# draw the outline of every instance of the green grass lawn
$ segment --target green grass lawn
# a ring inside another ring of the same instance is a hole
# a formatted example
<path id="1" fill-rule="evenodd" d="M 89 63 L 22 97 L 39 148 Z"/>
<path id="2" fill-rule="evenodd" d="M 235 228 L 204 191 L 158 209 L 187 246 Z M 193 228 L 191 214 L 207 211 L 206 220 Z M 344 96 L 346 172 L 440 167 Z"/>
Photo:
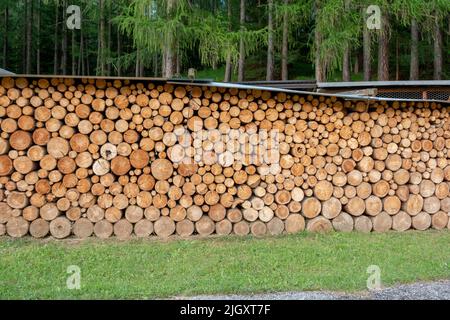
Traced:
<path id="1" fill-rule="evenodd" d="M 116 240 L 102 241 L 94 239 L 83 241 L 68 240 L 62 241 L 0 238 L 0 299 L 24 298 L 48 299 L 55 298 L 149 298 L 185 295 L 223 293 L 246 293 L 297 290 L 327 290 L 350 291 L 364 290 L 368 276 L 367 269 L 368 265 L 378 265 L 381 269 L 382 285 L 387 286 L 399 283 L 450 278 L 450 231 L 439 231 L 376 234 L 344 233 L 286 235 L 272 238 L 230 237 L 186 240 L 136 240 L 121 242 Z M 68 265 L 78 265 L 81 270 L 81 290 L 70 290 L 66 288 L 67 270 Z"/>

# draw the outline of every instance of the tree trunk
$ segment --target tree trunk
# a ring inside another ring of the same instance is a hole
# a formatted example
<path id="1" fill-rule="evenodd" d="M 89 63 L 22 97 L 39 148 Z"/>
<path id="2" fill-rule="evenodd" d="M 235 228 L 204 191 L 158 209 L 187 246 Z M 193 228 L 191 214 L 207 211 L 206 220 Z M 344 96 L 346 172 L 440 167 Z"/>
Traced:
<path id="1" fill-rule="evenodd" d="M 31 62 L 32 40 L 32 29 L 33 19 L 32 4 L 32 0 L 28 0 L 26 3 L 27 18 L 26 23 L 26 66 L 25 73 L 30 75 L 31 71 Z"/>
<path id="2" fill-rule="evenodd" d="M 345 49 L 343 57 L 343 58 L 342 77 L 344 82 L 346 82 L 350 81 L 350 50 L 348 46 Z"/>
<path id="3" fill-rule="evenodd" d="M 350 81 L 350 49 L 349 44 L 344 44 L 345 46 L 343 56 L 342 75 L 343 81 L 348 82 Z M 349 9 L 349 0 L 345 0 L 344 3 L 344 8 L 347 12 Z"/>
<path id="4" fill-rule="evenodd" d="M 141 55 L 139 62 L 140 62 L 139 67 L 139 77 L 144 77 L 144 67 L 145 67 L 142 56 L 142 52 Z"/>
<path id="5" fill-rule="evenodd" d="M 166 49 L 165 47 L 162 53 L 161 60 L 161 76 L 164 77 L 166 76 Z"/>
<path id="6" fill-rule="evenodd" d="M 158 53 L 155 53 L 153 57 L 153 69 L 154 67 L 153 71 L 154 77 L 158 77 L 158 63 L 159 65 L 158 61 L 159 61 L 158 57 Z"/>
<path id="7" fill-rule="evenodd" d="M 231 60 L 231 54 L 229 53 L 228 52 L 226 60 L 225 73 L 224 78 L 224 82 L 231 82 L 232 67 Z"/>
<path id="8" fill-rule="evenodd" d="M 238 80 L 239 82 L 244 81 L 245 65 L 245 45 L 243 37 L 241 35 L 240 42 L 239 50 L 238 71 Z M 240 29 L 242 33 L 245 29 L 245 0 L 240 0 Z"/>
<path id="9" fill-rule="evenodd" d="M 281 64 L 281 79 L 284 80 L 288 80 L 288 39 L 289 25 L 287 8 L 286 7 L 283 17 L 283 21 L 282 42 Z M 284 0 L 284 5 L 287 6 L 289 2 L 289 0 Z"/>
<path id="10" fill-rule="evenodd" d="M 419 76 L 419 62 L 418 49 L 419 33 L 417 21 L 413 19 L 411 22 L 411 43 L 410 64 L 410 80 L 418 80 Z"/>
<path id="11" fill-rule="evenodd" d="M 77 74 L 79 75 L 83 75 L 84 73 L 84 55 L 83 51 L 84 51 L 83 37 L 82 28 L 80 31 L 80 39 L 79 52 L 78 63 Z"/>
<path id="12" fill-rule="evenodd" d="M 383 14 L 382 19 L 382 24 L 381 29 L 379 34 L 378 53 L 378 81 L 389 81 L 389 51 L 388 26 L 388 18 Z"/>
<path id="13" fill-rule="evenodd" d="M 321 82 L 325 81 L 325 76 L 323 67 L 320 56 L 320 49 L 321 35 L 318 29 L 316 27 L 314 34 L 315 48 L 315 77 L 317 82 Z"/>
<path id="14" fill-rule="evenodd" d="M 139 77 L 140 76 L 139 71 L 140 73 L 140 49 L 138 46 L 136 52 L 136 56 L 135 73 L 135 77 Z"/>
<path id="15" fill-rule="evenodd" d="M 176 77 L 181 77 L 181 57 L 179 48 L 177 46 L 176 63 Z M 216 66 L 214 64 L 213 68 L 214 70 Z"/>
<path id="16" fill-rule="evenodd" d="M 434 68 L 433 79 L 436 80 L 441 80 L 442 76 L 442 35 L 438 21 L 436 19 L 434 26 Z"/>
<path id="17" fill-rule="evenodd" d="M 36 61 L 36 74 L 40 74 L 41 72 L 41 67 L 40 52 L 41 40 L 40 42 L 41 24 L 41 5 L 40 0 L 37 0 L 37 8 L 36 12 L 37 16 L 37 21 L 36 25 L 37 31 L 37 38 Z"/>
<path id="18" fill-rule="evenodd" d="M 395 78 L 397 82 L 398 81 L 400 77 L 400 73 L 399 75 L 400 70 L 400 66 L 399 55 L 400 57 L 399 48 L 399 43 L 398 34 L 396 37 L 396 74 Z"/>
<path id="19" fill-rule="evenodd" d="M 174 52 L 174 44 L 175 38 L 174 40 L 175 35 L 171 34 L 167 35 L 165 50 L 165 77 L 170 78 L 173 76 L 174 72 L 175 53 Z M 172 14 L 172 10 L 174 9 L 175 3 L 176 0 L 167 0 L 167 14 L 169 19 L 171 18 Z"/>
<path id="20" fill-rule="evenodd" d="M 58 2 L 55 6 L 55 20 L 54 39 L 54 58 L 53 72 L 55 75 L 58 74 L 58 42 L 59 36 L 58 38 L 59 18 L 59 7 Z"/>
<path id="21" fill-rule="evenodd" d="M 4 68 L 8 68 L 8 39 L 9 29 L 8 31 L 9 23 L 9 10 L 7 6 L 4 10 L 4 28 L 5 32 L 3 38 L 3 64 Z"/>
<path id="22" fill-rule="evenodd" d="M 370 81 L 371 77 L 371 38 L 368 27 L 364 27 L 363 30 L 363 65 L 364 81 Z"/>
<path id="23" fill-rule="evenodd" d="M 231 82 L 232 74 L 232 67 L 231 54 L 232 53 L 228 52 L 226 60 L 225 73 L 224 78 L 224 82 Z M 231 23 L 232 16 L 231 5 L 231 0 L 228 0 L 227 3 L 227 7 L 228 25 L 228 29 L 231 33 L 232 28 Z"/>
<path id="24" fill-rule="evenodd" d="M 75 30 L 72 30 L 71 44 L 72 50 L 72 75 L 76 75 L 76 64 L 77 66 L 76 59 L 76 41 L 75 37 L 76 35 Z"/>
<path id="25" fill-rule="evenodd" d="M 112 50 L 112 31 L 111 12 L 111 7 L 112 3 L 109 4 L 108 16 L 107 27 L 108 27 L 107 32 L 108 30 L 108 36 L 107 40 L 108 52 L 107 50 L 108 58 Z M 108 61 L 107 64 L 107 75 L 110 76 L 111 76 L 111 62 Z"/>
<path id="26" fill-rule="evenodd" d="M 99 36 L 98 34 L 99 39 L 98 42 L 99 42 L 97 62 L 97 75 L 105 75 L 106 70 L 105 65 L 105 10 L 105 0 L 99 0 Z"/>
<path id="27" fill-rule="evenodd" d="M 67 5 L 67 0 L 64 0 L 63 5 L 63 15 L 62 28 L 63 32 L 62 53 L 62 59 L 61 64 L 62 74 L 65 75 L 67 74 L 67 65 L 68 45 L 67 26 L 65 25 L 67 18 L 67 11 L 66 13 Z"/>
<path id="28" fill-rule="evenodd" d="M 273 12 L 273 0 L 268 0 L 268 42 L 267 57 L 266 78 L 267 81 L 273 80 L 274 66 L 274 53 L 273 32 L 273 16 L 272 18 Z"/>
<path id="29" fill-rule="evenodd" d="M 122 47 L 122 42 L 120 32 L 121 31 L 117 30 L 117 54 L 118 58 L 120 59 L 121 55 Z M 122 76 L 122 66 L 120 61 L 121 60 L 119 60 L 117 67 L 117 74 L 119 77 Z"/>
<path id="30" fill-rule="evenodd" d="M 358 74 L 359 73 L 360 65 L 360 53 L 358 52 L 355 57 L 355 61 L 353 71 L 354 74 Z"/>

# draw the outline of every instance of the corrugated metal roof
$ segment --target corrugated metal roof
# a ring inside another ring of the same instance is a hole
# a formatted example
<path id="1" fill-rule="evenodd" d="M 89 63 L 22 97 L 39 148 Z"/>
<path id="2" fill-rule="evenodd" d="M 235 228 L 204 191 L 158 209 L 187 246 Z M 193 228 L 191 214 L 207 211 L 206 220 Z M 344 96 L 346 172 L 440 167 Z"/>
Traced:
<path id="1" fill-rule="evenodd" d="M 419 99 L 397 98 L 365 95 L 352 93 L 351 91 L 357 91 L 364 87 L 372 88 L 381 87 L 416 87 L 436 86 L 446 87 L 450 88 L 450 81 L 446 80 L 438 81 L 387 81 L 353 82 L 330 82 L 326 83 L 322 82 L 317 83 L 318 92 L 311 91 L 287 89 L 281 85 L 277 87 L 269 86 L 267 82 L 260 82 L 266 85 L 263 85 L 231 83 L 217 82 L 206 79 L 176 79 L 145 77 L 120 77 L 98 76 L 81 76 L 59 75 L 39 75 L 9 74 L 4 76 L 35 78 L 52 78 L 89 79 L 121 80 L 140 81 L 146 81 L 165 82 L 175 84 L 202 86 L 209 86 L 231 88 L 280 92 L 295 94 L 332 97 L 338 97 L 346 100 L 361 101 L 393 101 L 416 102 L 432 102 L 450 104 L 450 101 L 425 98 L 426 99 Z M 320 92 L 320 88 L 333 90 L 334 89 L 345 88 L 347 92 Z"/>
<path id="2" fill-rule="evenodd" d="M 0 76 L 11 75 L 15 75 L 15 74 L 11 72 L 4 69 L 0 68 Z"/>
<path id="3" fill-rule="evenodd" d="M 317 88 L 343 88 L 354 87 L 358 88 L 363 87 L 405 87 L 409 87 L 414 86 L 418 87 L 431 86 L 450 86 L 450 80 L 423 80 L 411 81 L 366 81 L 344 82 L 317 82 Z"/>

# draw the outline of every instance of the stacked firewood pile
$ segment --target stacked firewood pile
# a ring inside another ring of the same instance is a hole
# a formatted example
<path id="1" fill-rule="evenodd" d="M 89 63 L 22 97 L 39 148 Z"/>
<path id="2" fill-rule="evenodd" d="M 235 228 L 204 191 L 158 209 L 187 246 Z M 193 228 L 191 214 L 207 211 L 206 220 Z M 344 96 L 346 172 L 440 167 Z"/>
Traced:
<path id="1" fill-rule="evenodd" d="M 290 233 L 302 231 L 376 231 L 449 228 L 450 196 L 450 126 L 449 107 L 444 105 L 406 102 L 362 102 L 346 101 L 331 97 L 290 95 L 286 93 L 228 88 L 186 86 L 147 81 L 56 78 L 5 78 L 0 81 L 0 235 L 66 238 L 70 236 L 107 238 L 114 235 L 118 238 L 177 235 L 182 236 L 219 234 L 256 235 Z"/>

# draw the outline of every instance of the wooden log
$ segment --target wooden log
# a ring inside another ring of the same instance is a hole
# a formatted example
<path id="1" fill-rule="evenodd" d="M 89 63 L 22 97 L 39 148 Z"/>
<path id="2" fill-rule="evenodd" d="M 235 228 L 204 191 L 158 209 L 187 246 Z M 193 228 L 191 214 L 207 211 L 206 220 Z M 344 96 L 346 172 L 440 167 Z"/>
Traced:
<path id="1" fill-rule="evenodd" d="M 70 149 L 69 142 L 66 140 L 60 137 L 54 137 L 56 138 L 51 138 L 47 144 L 47 153 L 56 159 L 58 159 L 62 158 L 67 155 Z"/>
<path id="2" fill-rule="evenodd" d="M 95 175 L 96 174 L 98 176 L 102 176 L 108 173 L 110 169 L 110 162 L 102 158 L 100 158 L 94 162 L 92 169 Z"/>
<path id="3" fill-rule="evenodd" d="M 21 156 L 15 159 L 14 158 L 13 164 L 15 171 L 16 171 L 24 175 L 25 175 L 32 171 L 34 167 L 34 163 L 33 162 L 29 157 L 25 156 Z"/>
<path id="4" fill-rule="evenodd" d="M 283 233 L 285 226 L 284 221 L 278 218 L 279 217 L 274 217 L 268 222 L 267 223 L 267 232 L 272 235 L 279 235 Z"/>
<path id="5" fill-rule="evenodd" d="M 284 205 L 289 203 L 291 199 L 291 194 L 289 191 L 285 190 L 279 190 L 275 195 L 275 201 L 279 204 L 284 204 Z"/>
<path id="6" fill-rule="evenodd" d="M 184 220 L 186 217 L 186 209 L 183 207 L 179 205 L 177 205 L 170 209 L 170 217 L 173 221 L 178 222 Z"/>
<path id="7" fill-rule="evenodd" d="M 402 159 L 400 155 L 396 154 L 392 154 L 388 156 L 385 161 L 386 167 L 387 169 L 392 171 L 394 172 L 400 169 L 402 165 Z"/>
<path id="8" fill-rule="evenodd" d="M 249 207 L 248 208 L 244 208 L 242 212 L 244 219 L 250 222 L 251 222 L 255 221 L 258 217 L 259 216 L 259 212 L 253 208 Z"/>
<path id="9" fill-rule="evenodd" d="M 302 213 L 305 217 L 310 219 L 315 217 L 318 216 L 321 211 L 322 206 L 321 205 L 320 201 L 315 198 L 307 198 L 303 201 L 302 205 L 303 209 L 302 208 Z"/>
<path id="10" fill-rule="evenodd" d="M 94 226 L 94 233 L 98 238 L 102 239 L 106 239 L 110 237 L 112 235 L 113 231 L 113 224 L 108 221 L 104 219 L 103 220 L 96 222 Z"/>
<path id="11" fill-rule="evenodd" d="M 400 211 L 392 217 L 392 229 L 398 231 L 405 231 L 409 229 L 410 229 L 412 222 L 411 216 L 405 212 L 404 211 Z"/>
<path id="12" fill-rule="evenodd" d="M 445 212 L 450 212 L 450 197 L 446 197 L 448 198 L 445 198 L 440 201 L 441 203 L 440 208 L 441 206 L 441 210 Z"/>
<path id="13" fill-rule="evenodd" d="M 215 225 L 213 220 L 209 217 L 207 216 L 203 216 L 196 222 L 195 223 L 195 229 L 199 235 L 204 236 L 205 236 L 209 235 L 213 233 L 215 229 Z"/>
<path id="14" fill-rule="evenodd" d="M 309 220 L 306 227 L 306 230 L 312 232 L 316 232 L 323 233 L 328 232 L 333 230 L 333 227 L 331 221 L 321 216 L 318 216 L 313 219 Z"/>
<path id="15" fill-rule="evenodd" d="M 89 144 L 89 139 L 86 135 L 79 133 L 75 133 L 71 138 L 69 142 L 70 148 L 78 153 L 80 153 L 88 150 Z"/>
<path id="16" fill-rule="evenodd" d="M 274 213 L 272 209 L 270 207 L 266 206 L 264 206 L 260 211 L 259 209 L 258 215 L 259 219 L 263 222 L 269 222 L 274 217 Z M 301 203 L 297 202 L 294 201 L 289 204 L 298 204 L 299 207 L 297 211 L 296 209 L 295 212 L 296 212 L 300 211 L 301 207 Z M 294 210 L 291 210 L 291 212 L 294 212 Z"/>
<path id="17" fill-rule="evenodd" d="M 23 217 L 19 216 L 14 216 L 10 218 L 9 218 L 6 224 L 6 233 L 10 236 L 15 238 L 19 238 L 24 236 L 28 233 L 29 227 L 29 222 L 24 219 Z"/>
<path id="18" fill-rule="evenodd" d="M 299 202 L 301 202 L 304 198 L 304 193 L 302 189 L 298 187 L 296 187 L 291 190 L 291 196 L 292 200 Z"/>
<path id="19" fill-rule="evenodd" d="M 81 216 L 81 209 L 78 207 L 72 207 L 74 208 L 70 208 L 66 213 L 66 217 L 70 220 L 73 221 L 77 221 Z"/>
<path id="20" fill-rule="evenodd" d="M 286 219 L 284 222 L 285 225 L 285 229 L 287 233 L 296 233 L 304 230 L 305 228 L 305 219 L 299 214 L 290 214 Z"/>
<path id="21" fill-rule="evenodd" d="M 6 202 L 11 208 L 16 209 L 21 209 L 25 208 L 28 204 L 29 203 L 28 198 L 25 193 L 19 192 L 14 191 L 9 194 L 6 199 Z"/>
<path id="22" fill-rule="evenodd" d="M 103 145 L 102 146 L 100 149 L 100 153 L 103 159 L 104 158 L 106 160 L 110 160 L 114 159 L 117 155 L 117 148 L 114 144 L 110 143 L 107 143 Z"/>
<path id="23" fill-rule="evenodd" d="M 330 199 L 333 193 L 333 186 L 330 182 L 326 180 L 322 180 L 317 183 L 314 189 L 314 194 L 319 200 L 324 201 Z"/>
<path id="24" fill-rule="evenodd" d="M 421 196 L 417 194 L 412 194 L 414 195 L 410 195 L 409 199 L 402 205 L 402 210 L 403 210 L 409 214 L 410 216 L 414 216 L 418 214 L 422 210 L 424 201 L 423 200 L 422 196 Z"/>
<path id="25" fill-rule="evenodd" d="M 373 230 L 377 232 L 385 232 L 392 228 L 392 217 L 387 213 L 383 211 L 374 217 L 372 217 Z"/>
<path id="26" fill-rule="evenodd" d="M 22 214 L 23 218 L 26 220 L 31 222 L 32 221 L 36 220 L 39 216 L 39 209 L 35 206 L 31 205 L 23 209 Z"/>
<path id="27" fill-rule="evenodd" d="M 389 214 L 391 215 L 395 215 L 396 214 L 400 211 L 401 207 L 401 203 L 400 199 L 396 196 L 388 196 L 383 199 L 383 210 Z"/>
<path id="28" fill-rule="evenodd" d="M 70 235 L 72 227 L 71 221 L 64 217 L 58 217 L 50 222 L 50 232 L 52 236 L 58 239 L 62 239 L 67 237 Z"/>
<path id="29" fill-rule="evenodd" d="M 129 159 L 123 156 L 118 156 L 113 159 L 112 159 L 110 167 L 111 167 L 111 170 L 115 175 L 120 176 L 126 175 L 130 170 L 131 169 L 131 165 Z"/>
<path id="30" fill-rule="evenodd" d="M 186 216 L 190 221 L 195 222 L 199 220 L 203 215 L 203 211 L 202 210 L 199 206 L 193 205 L 194 206 L 190 206 L 186 211 Z"/>
<path id="31" fill-rule="evenodd" d="M 240 222 L 234 224 L 233 226 L 233 230 L 234 234 L 241 236 L 249 235 L 250 229 L 248 222 L 244 221 L 240 221 Z"/>
<path id="32" fill-rule="evenodd" d="M 357 170 L 351 170 L 347 175 L 347 183 L 353 186 L 357 186 L 361 183 L 363 178 L 361 172 Z"/>
<path id="33" fill-rule="evenodd" d="M 105 219 L 109 222 L 114 223 L 118 221 L 122 218 L 122 211 L 119 209 L 115 207 L 110 207 L 105 210 Z"/>
<path id="34" fill-rule="evenodd" d="M 195 229 L 194 224 L 191 220 L 185 219 L 181 220 L 176 223 L 176 234 L 182 237 L 188 237 L 193 234 L 193 233 Z"/>
<path id="35" fill-rule="evenodd" d="M 441 200 L 447 197 L 450 193 L 450 188 L 447 182 L 442 182 L 438 184 L 437 183 L 435 190 L 435 196 L 440 200 Z"/>
<path id="36" fill-rule="evenodd" d="M 25 131 L 19 130 L 11 134 L 10 138 L 9 139 L 9 143 L 12 148 L 18 151 L 22 151 L 25 150 L 30 147 L 32 143 L 32 139 L 31 134 Z"/>
<path id="37" fill-rule="evenodd" d="M 224 206 L 220 204 L 216 204 L 212 206 L 211 206 L 209 210 L 208 215 L 213 221 L 218 222 L 224 219 L 226 215 L 226 210 Z"/>
<path id="38" fill-rule="evenodd" d="M 172 175 L 173 171 L 173 166 L 171 162 L 169 160 L 165 159 L 157 159 L 154 161 L 152 161 L 151 166 L 151 170 L 153 177 L 157 180 L 167 180 Z"/>
<path id="39" fill-rule="evenodd" d="M 262 236 L 266 234 L 267 230 L 266 224 L 264 222 L 257 220 L 259 221 L 252 222 L 250 226 L 251 233 L 255 236 Z"/>
<path id="40" fill-rule="evenodd" d="M 353 197 L 355 198 L 350 199 L 346 205 L 344 207 L 345 211 L 353 216 L 359 216 L 363 214 L 366 208 L 365 207 L 365 201 L 362 199 L 358 197 Z"/>
<path id="41" fill-rule="evenodd" d="M 125 211 L 125 218 L 131 223 L 136 223 L 143 218 L 144 214 L 144 210 L 140 207 L 135 205 L 130 205 L 132 206 L 128 206 Z"/>
<path id="42" fill-rule="evenodd" d="M 388 193 L 389 192 L 390 186 L 388 182 L 384 180 L 380 180 L 374 184 L 372 190 L 374 195 L 381 198 L 385 197 Z"/>
<path id="43" fill-rule="evenodd" d="M 134 225 L 134 234 L 138 237 L 146 237 L 150 236 L 153 232 L 154 228 L 153 226 L 153 222 L 147 219 L 143 219 L 139 221 Z"/>
<path id="44" fill-rule="evenodd" d="M 60 213 L 55 203 L 47 203 L 41 207 L 39 211 L 40 217 L 47 221 L 51 221 L 55 219 L 60 215 Z"/>
<path id="45" fill-rule="evenodd" d="M 371 231 L 373 227 L 372 221 L 369 217 L 365 216 L 359 216 L 354 219 L 354 229 L 359 232 L 366 233 L 372 232 Z"/>
<path id="46" fill-rule="evenodd" d="M 432 220 L 431 224 L 434 229 L 440 230 L 445 229 L 448 224 L 449 220 L 449 216 L 446 212 L 442 211 L 440 211 L 432 215 Z"/>
<path id="47" fill-rule="evenodd" d="M 287 218 L 289 214 L 289 210 L 287 206 L 283 205 L 278 205 L 275 211 L 275 215 L 282 220 L 285 220 Z"/>
<path id="48" fill-rule="evenodd" d="M 73 224 L 72 233 L 77 237 L 83 239 L 90 237 L 93 234 L 94 230 L 94 225 L 89 219 L 83 218 L 81 218 L 76 220 Z"/>
<path id="49" fill-rule="evenodd" d="M 161 237 L 167 237 L 171 235 L 175 232 L 176 227 L 174 221 L 168 217 L 166 216 L 161 216 L 154 224 L 154 230 L 155 234 Z"/>
<path id="50" fill-rule="evenodd" d="M 92 205 L 94 206 L 90 206 L 87 211 L 87 217 L 91 222 L 95 223 L 101 221 L 103 218 L 104 220 L 105 213 L 104 209 L 97 205 Z"/>
<path id="51" fill-rule="evenodd" d="M 420 187 L 420 195 L 425 198 L 432 196 L 435 192 L 435 189 L 436 185 L 430 180 L 422 180 L 419 185 Z"/>
<path id="52" fill-rule="evenodd" d="M 437 213 L 440 209 L 440 202 L 438 198 L 434 196 L 432 196 L 424 199 L 423 208 L 423 210 L 427 213 L 432 214 Z"/>
<path id="53" fill-rule="evenodd" d="M 133 167 L 139 169 L 141 169 L 147 166 L 149 162 L 149 156 L 147 152 L 143 150 L 139 149 L 133 151 L 130 156 L 130 162 Z"/>
<path id="54" fill-rule="evenodd" d="M 114 223 L 113 230 L 114 234 L 118 239 L 123 240 L 129 239 L 133 230 L 133 225 L 126 219 L 122 219 Z"/>
<path id="55" fill-rule="evenodd" d="M 43 219 L 39 218 L 34 220 L 30 223 L 29 229 L 30 235 L 36 238 L 42 238 L 48 235 L 49 231 L 50 231 L 49 226 L 49 222 Z"/>
<path id="56" fill-rule="evenodd" d="M 331 220 L 332 219 L 336 217 L 340 214 L 342 210 L 342 206 L 340 201 L 336 198 L 335 197 L 331 197 L 331 198 L 327 200 L 322 203 L 322 212 L 321 212 L 324 217 Z"/>
<path id="57" fill-rule="evenodd" d="M 227 215 L 227 219 L 231 221 L 232 223 L 236 223 L 242 220 L 243 215 L 242 214 L 241 210 L 237 208 L 233 208 L 229 210 L 228 209 Z M 199 216 L 198 219 L 200 218 Z"/>
<path id="58" fill-rule="evenodd" d="M 423 211 L 412 217 L 412 225 L 414 229 L 419 230 L 423 230 L 421 231 L 428 229 L 431 225 L 432 220 L 431 215 Z"/>
<path id="59" fill-rule="evenodd" d="M 333 228 L 337 231 L 345 232 L 349 232 L 353 230 L 354 226 L 354 221 L 352 217 L 352 216 L 344 212 L 341 212 L 338 216 L 333 219 L 332 222 Z"/>
<path id="60" fill-rule="evenodd" d="M 216 222 L 215 228 L 216 234 L 221 235 L 228 235 L 232 232 L 233 226 L 231 222 L 229 220 L 225 219 L 218 222 Z"/>
<path id="61" fill-rule="evenodd" d="M 6 155 L 1 155 L 0 158 L 0 177 L 4 176 L 8 176 L 13 170 L 13 161 Z"/>

